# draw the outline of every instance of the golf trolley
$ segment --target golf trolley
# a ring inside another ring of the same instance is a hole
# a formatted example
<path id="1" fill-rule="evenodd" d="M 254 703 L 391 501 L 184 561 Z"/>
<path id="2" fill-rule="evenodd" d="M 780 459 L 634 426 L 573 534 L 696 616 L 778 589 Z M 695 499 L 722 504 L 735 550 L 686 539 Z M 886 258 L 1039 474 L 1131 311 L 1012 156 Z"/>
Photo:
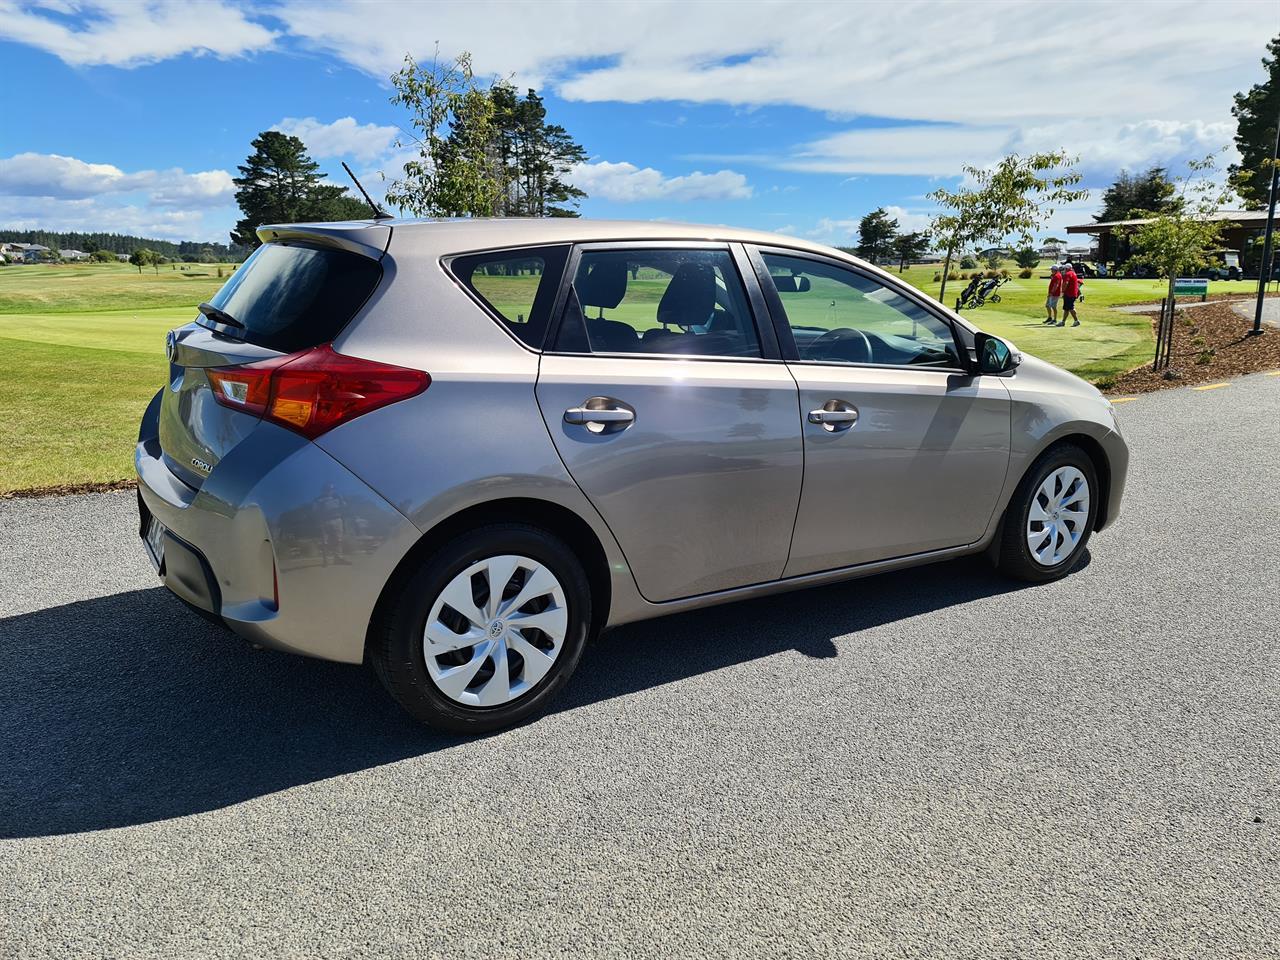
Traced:
<path id="1" fill-rule="evenodd" d="M 1009 281 L 1010 277 L 998 277 L 985 280 L 975 276 L 957 300 L 956 307 L 957 312 L 963 309 L 975 309 L 982 306 L 986 303 L 999 303 L 1002 299 L 997 289 Z"/>

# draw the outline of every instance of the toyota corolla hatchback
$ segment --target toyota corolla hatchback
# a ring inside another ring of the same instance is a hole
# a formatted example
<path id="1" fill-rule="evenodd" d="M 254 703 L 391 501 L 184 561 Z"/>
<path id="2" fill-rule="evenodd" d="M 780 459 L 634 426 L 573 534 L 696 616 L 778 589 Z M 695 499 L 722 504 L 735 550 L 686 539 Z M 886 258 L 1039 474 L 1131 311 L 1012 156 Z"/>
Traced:
<path id="1" fill-rule="evenodd" d="M 258 645 L 338 661 L 371 663 L 392 695 L 413 715 L 437 727 L 478 732 L 519 721 L 541 709 L 570 678 L 588 640 L 605 626 L 985 551 L 1006 574 L 1029 581 L 1055 580 L 1076 566 L 1091 535 L 1116 519 L 1129 460 L 1109 403 L 1090 385 L 991 336 L 884 272 L 840 252 L 787 237 L 726 228 L 565 220 L 382 222 L 264 227 L 260 246 L 194 320 L 168 335 L 168 380 L 144 413 L 136 452 L 142 539 L 164 582 L 177 596 Z"/>

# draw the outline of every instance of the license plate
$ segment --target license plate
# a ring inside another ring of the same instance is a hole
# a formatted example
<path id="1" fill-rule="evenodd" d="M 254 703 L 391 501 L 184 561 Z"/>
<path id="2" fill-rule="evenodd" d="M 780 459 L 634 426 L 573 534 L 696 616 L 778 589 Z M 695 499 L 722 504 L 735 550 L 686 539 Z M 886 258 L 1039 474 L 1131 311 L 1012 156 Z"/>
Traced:
<path id="1" fill-rule="evenodd" d="M 158 573 L 163 563 L 164 555 L 164 536 L 166 529 L 153 515 L 149 520 L 144 540 L 153 563 Z"/>

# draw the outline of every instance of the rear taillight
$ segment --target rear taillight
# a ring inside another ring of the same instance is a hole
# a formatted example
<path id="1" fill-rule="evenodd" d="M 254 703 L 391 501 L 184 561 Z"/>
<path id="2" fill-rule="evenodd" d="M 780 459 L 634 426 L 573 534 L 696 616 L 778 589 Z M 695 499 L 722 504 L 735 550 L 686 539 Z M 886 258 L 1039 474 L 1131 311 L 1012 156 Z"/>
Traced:
<path id="1" fill-rule="evenodd" d="M 423 393 L 430 384 L 430 376 L 423 371 L 337 354 L 328 343 L 298 353 L 251 364 L 206 370 L 216 401 L 224 406 L 261 416 L 313 439 L 341 424 L 386 405 Z"/>

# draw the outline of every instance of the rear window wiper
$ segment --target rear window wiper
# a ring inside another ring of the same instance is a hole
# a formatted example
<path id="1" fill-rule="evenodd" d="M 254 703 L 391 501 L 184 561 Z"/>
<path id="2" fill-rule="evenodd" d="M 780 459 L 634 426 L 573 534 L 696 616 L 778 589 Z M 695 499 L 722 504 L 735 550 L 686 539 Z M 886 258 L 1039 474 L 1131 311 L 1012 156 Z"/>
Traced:
<path id="1" fill-rule="evenodd" d="M 217 323 L 241 329 L 245 329 L 245 324 L 238 320 L 219 308 L 207 302 L 203 302 L 198 305 L 199 312 Z"/>

